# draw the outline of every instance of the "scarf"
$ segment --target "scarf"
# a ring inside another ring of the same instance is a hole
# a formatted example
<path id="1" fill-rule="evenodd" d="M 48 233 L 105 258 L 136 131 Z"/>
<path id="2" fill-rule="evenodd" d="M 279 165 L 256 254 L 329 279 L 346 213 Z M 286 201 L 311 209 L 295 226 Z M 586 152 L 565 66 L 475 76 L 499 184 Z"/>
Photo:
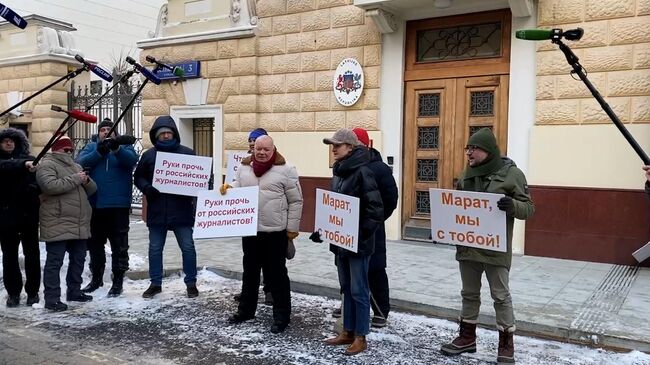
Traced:
<path id="1" fill-rule="evenodd" d="M 157 150 L 159 150 L 165 152 L 171 152 L 177 149 L 179 143 L 178 139 L 174 138 L 173 139 L 165 141 L 156 141 L 155 145 Z"/>
<path id="2" fill-rule="evenodd" d="M 260 177 L 268 171 L 275 164 L 276 156 L 276 150 L 274 150 L 272 155 L 270 159 L 266 162 L 260 162 L 255 159 L 254 154 L 252 157 L 252 166 L 254 173 L 257 177 Z"/>

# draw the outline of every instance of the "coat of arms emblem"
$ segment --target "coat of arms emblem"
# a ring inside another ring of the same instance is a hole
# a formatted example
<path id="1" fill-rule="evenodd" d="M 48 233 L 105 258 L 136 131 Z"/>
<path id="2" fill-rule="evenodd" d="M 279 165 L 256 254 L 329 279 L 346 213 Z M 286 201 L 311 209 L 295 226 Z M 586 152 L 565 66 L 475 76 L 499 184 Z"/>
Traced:
<path id="1" fill-rule="evenodd" d="M 357 102 L 362 94 L 364 81 L 362 68 L 356 59 L 348 58 L 340 62 L 335 72 L 333 79 L 333 90 L 337 100 L 341 105 L 350 106 Z"/>

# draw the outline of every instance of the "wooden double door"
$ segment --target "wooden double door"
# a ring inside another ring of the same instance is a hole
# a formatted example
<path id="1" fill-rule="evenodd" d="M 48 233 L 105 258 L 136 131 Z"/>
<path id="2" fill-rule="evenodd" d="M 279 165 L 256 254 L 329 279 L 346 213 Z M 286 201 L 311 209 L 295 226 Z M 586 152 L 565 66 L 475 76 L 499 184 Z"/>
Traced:
<path id="1" fill-rule="evenodd" d="M 507 150 L 508 75 L 491 75 L 485 76 L 450 78 L 407 82 L 405 90 L 404 167 L 402 220 L 403 224 L 403 239 L 430 240 L 430 218 L 429 188 L 454 188 L 456 180 L 466 165 L 465 147 L 469 136 L 480 128 L 487 127 L 492 129 L 503 154 Z"/>

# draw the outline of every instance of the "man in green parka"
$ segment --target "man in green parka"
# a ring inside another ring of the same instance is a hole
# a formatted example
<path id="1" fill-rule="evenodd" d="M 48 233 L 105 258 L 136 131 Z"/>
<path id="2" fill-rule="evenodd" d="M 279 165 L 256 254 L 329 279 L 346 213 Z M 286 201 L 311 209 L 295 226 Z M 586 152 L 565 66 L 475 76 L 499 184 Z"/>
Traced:
<path id="1" fill-rule="evenodd" d="M 462 285 L 462 307 L 460 317 L 460 334 L 453 341 L 441 347 L 441 353 L 448 355 L 458 355 L 465 352 L 476 352 L 476 327 L 480 306 L 481 277 L 484 271 L 488 280 L 496 314 L 497 327 L 499 331 L 498 363 L 514 363 L 514 351 L 513 334 L 515 330 L 515 319 L 509 287 L 509 274 L 512 256 L 512 237 L 514 218 L 525 220 L 533 214 L 534 206 L 528 191 L 526 179 L 522 171 L 508 157 L 502 157 L 494 135 L 490 129 L 482 128 L 469 138 L 466 150 L 468 165 L 458 181 L 458 190 L 494 193 L 504 195 L 497 203 L 499 209 L 506 212 L 507 252 L 502 252 L 462 246 L 457 246 L 456 258 L 459 262 Z"/>

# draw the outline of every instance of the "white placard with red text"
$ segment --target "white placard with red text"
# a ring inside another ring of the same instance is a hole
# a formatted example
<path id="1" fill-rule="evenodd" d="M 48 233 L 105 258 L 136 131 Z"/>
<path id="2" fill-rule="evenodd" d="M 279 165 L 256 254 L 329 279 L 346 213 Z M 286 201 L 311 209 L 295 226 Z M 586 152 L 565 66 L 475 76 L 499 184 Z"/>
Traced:
<path id="1" fill-rule="evenodd" d="M 197 200 L 197 205 L 193 237 L 197 239 L 207 238 L 249 236 L 253 236 L 257 234 L 259 186 L 251 186 L 253 187 L 234 188 L 228 189 L 226 195 L 221 195 L 218 190 L 201 191 L 198 195 Z"/>
<path id="2" fill-rule="evenodd" d="M 323 241 L 356 253 L 358 251 L 359 213 L 359 198 L 354 197 L 321 189 L 316 189 L 315 208 L 315 231 L 320 232 Z"/>
<path id="3" fill-rule="evenodd" d="M 497 201 L 505 195 L 497 194 L 441 189 L 429 189 L 430 196 L 431 226 L 432 237 L 434 241 L 503 252 L 507 252 L 506 221 L 506 213 L 498 209 Z"/>
<path id="4" fill-rule="evenodd" d="M 158 151 L 156 157 L 155 166 L 152 185 L 162 193 L 191 196 L 197 196 L 200 190 L 208 190 L 208 184 L 211 174 L 212 158 L 208 157 L 162 152 Z"/>
<path id="5" fill-rule="evenodd" d="M 227 158 L 226 169 L 226 174 L 224 183 L 230 184 L 234 181 L 236 173 L 241 163 L 242 160 L 251 155 L 247 151 L 227 150 L 226 153 Z"/>

